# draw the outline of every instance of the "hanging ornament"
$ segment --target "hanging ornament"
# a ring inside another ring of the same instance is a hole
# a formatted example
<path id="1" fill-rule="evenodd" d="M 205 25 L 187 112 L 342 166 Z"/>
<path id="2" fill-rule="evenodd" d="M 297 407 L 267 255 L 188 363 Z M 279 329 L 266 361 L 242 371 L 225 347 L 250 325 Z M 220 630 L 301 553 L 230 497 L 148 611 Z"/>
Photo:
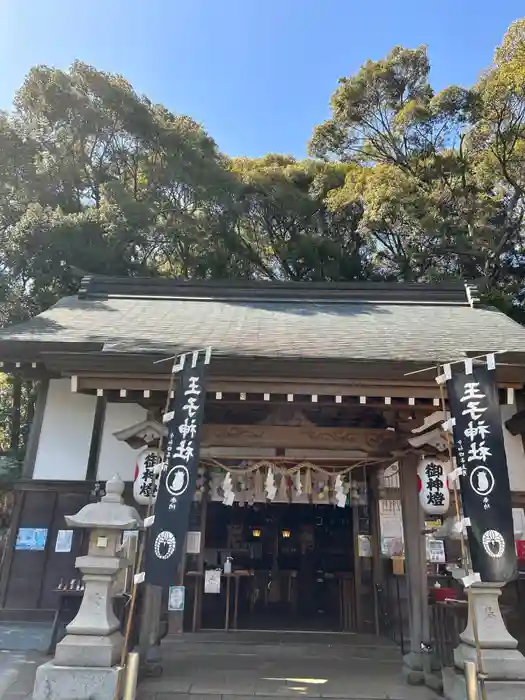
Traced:
<path id="1" fill-rule="evenodd" d="M 342 477 L 338 474 L 335 479 L 334 488 L 334 493 L 337 507 L 344 508 L 346 505 L 347 496 L 344 483 Z"/>
<path id="2" fill-rule="evenodd" d="M 223 504 L 227 506 L 232 506 L 235 500 L 235 496 L 232 478 L 230 473 L 228 471 L 222 484 L 223 496 Z"/>
<path id="3" fill-rule="evenodd" d="M 267 474 L 265 484 L 265 488 L 266 496 L 269 501 L 273 501 L 276 497 L 277 489 L 275 485 L 275 479 L 273 469 L 269 468 Z"/>
<path id="4" fill-rule="evenodd" d="M 282 474 L 280 479 L 279 490 L 279 501 L 288 501 L 288 482 L 286 474 Z"/>
<path id="5" fill-rule="evenodd" d="M 254 484 L 253 488 L 254 496 L 254 502 L 264 502 L 265 498 L 264 493 L 264 487 L 262 474 L 260 470 L 261 469 L 257 469 L 254 475 Z"/>
<path id="6" fill-rule="evenodd" d="M 303 487 L 300 470 L 297 470 L 295 474 L 294 481 L 295 488 L 296 494 L 297 496 L 301 496 L 303 492 Z"/>
<path id="7" fill-rule="evenodd" d="M 305 474 L 304 485 L 304 490 L 305 494 L 310 495 L 312 492 L 312 478 L 311 471 L 308 467 Z"/>

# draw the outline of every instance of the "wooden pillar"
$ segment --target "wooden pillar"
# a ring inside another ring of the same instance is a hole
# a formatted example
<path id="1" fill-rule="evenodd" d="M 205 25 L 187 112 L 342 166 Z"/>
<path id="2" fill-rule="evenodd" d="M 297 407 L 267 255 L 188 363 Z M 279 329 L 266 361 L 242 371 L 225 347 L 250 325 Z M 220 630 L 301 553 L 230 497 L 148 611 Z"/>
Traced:
<path id="1" fill-rule="evenodd" d="M 429 632 L 428 613 L 428 598 L 426 568 L 426 545 L 423 533 L 424 525 L 423 512 L 419 503 L 417 473 L 418 455 L 408 455 L 399 460 L 399 470 L 404 540 L 406 580 L 407 586 L 410 640 L 410 652 L 404 656 L 404 671 L 409 684 L 425 683 L 425 661 L 422 644 L 428 643 Z"/>
<path id="2" fill-rule="evenodd" d="M 383 586 L 384 580 L 384 574 L 381 557 L 381 528 L 379 504 L 379 468 L 377 468 L 369 474 L 369 499 L 371 530 L 373 563 L 374 609 L 374 615 L 375 631 L 376 635 L 380 635 L 379 605 L 378 596 L 378 587 Z"/>
<path id="3" fill-rule="evenodd" d="M 355 611 L 355 616 L 356 632 L 362 632 L 362 589 L 361 566 L 361 561 L 359 553 L 359 516 L 358 505 L 354 503 L 352 506 L 352 524 L 354 544 L 354 589 Z"/>
<path id="4" fill-rule="evenodd" d="M 23 477 L 27 479 L 32 478 L 33 474 L 43 421 L 49 385 L 49 378 L 38 381 L 36 388 L 36 400 L 30 429 L 27 441 L 22 473 Z"/>
<path id="5" fill-rule="evenodd" d="M 204 555 L 209 497 L 209 482 L 207 479 L 207 484 L 202 495 L 201 508 L 201 521 L 200 525 L 201 539 L 201 543 L 198 561 L 198 571 L 200 575 L 196 577 L 195 581 L 194 602 L 194 607 L 192 621 L 192 631 L 195 632 L 201 627 L 202 621 L 202 598 L 204 591 L 204 567 L 205 559 Z"/>

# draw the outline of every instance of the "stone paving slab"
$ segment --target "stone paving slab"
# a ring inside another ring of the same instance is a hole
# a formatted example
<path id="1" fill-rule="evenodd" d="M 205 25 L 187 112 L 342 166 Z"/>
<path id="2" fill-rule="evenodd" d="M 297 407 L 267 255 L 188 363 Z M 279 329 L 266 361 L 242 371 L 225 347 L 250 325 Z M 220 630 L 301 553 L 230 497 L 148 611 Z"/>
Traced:
<path id="1" fill-rule="evenodd" d="M 373 645 L 369 639 L 363 639 L 358 636 L 335 639 L 332 635 L 322 644 L 310 637 L 302 644 L 298 635 L 292 643 L 289 638 L 276 642 L 275 636 L 269 636 L 262 644 L 259 636 L 247 637 L 247 644 L 239 642 L 242 635 L 228 636 L 209 634 L 202 644 L 188 635 L 175 639 L 168 638 L 162 645 L 164 674 L 159 678 L 146 678 L 139 687 L 138 700 L 274 700 L 289 700 L 297 697 L 333 700 L 437 700 L 438 696 L 426 688 L 408 686 L 402 676 L 402 661 L 399 649 L 389 642 Z"/>
<path id="2" fill-rule="evenodd" d="M 164 673 L 160 678 L 148 678 L 139 686 L 137 700 L 290 700 L 300 697 L 320 700 L 438 700 L 438 696 L 427 688 L 407 686 L 401 674 L 401 657 L 399 651 L 387 645 L 380 649 L 360 645 L 336 644 L 332 646 L 309 644 L 305 648 L 295 644 L 287 644 L 275 645 L 257 645 L 257 653 L 245 645 L 213 643 L 184 645 L 184 640 L 168 640 L 162 645 Z M 32 696 L 35 672 L 38 665 L 49 659 L 40 653 L 0 651 L 0 700 L 29 700 Z"/>
<path id="3" fill-rule="evenodd" d="M 35 651 L 46 652 L 49 646 L 50 642 L 52 627 L 49 623 L 32 623 L 2 622 L 0 625 L 0 649 L 14 651 Z"/>
<path id="4" fill-rule="evenodd" d="M 43 654 L 35 652 L 11 652 L 7 650 L 0 650 L 0 700 L 25 700 L 32 697 L 36 668 L 47 659 Z"/>

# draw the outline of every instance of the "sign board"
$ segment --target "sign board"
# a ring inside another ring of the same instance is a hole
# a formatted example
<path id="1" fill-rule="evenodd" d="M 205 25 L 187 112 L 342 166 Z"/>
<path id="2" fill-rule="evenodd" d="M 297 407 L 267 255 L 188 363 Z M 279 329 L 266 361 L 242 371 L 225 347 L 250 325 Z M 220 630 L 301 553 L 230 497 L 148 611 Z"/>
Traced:
<path id="1" fill-rule="evenodd" d="M 497 386 L 495 380 L 495 370 L 484 366 L 469 366 L 467 361 L 464 371 L 452 371 L 447 381 L 447 390 L 452 421 L 457 464 L 461 474 L 460 481 L 464 515 L 471 521 L 467 530 L 471 559 L 474 572 L 479 574 L 482 582 L 495 582 L 504 583 L 515 578 L 517 567 L 510 488 Z"/>
<path id="2" fill-rule="evenodd" d="M 15 545 L 15 550 L 41 551 L 45 550 L 48 532 L 48 528 L 19 528 Z"/>

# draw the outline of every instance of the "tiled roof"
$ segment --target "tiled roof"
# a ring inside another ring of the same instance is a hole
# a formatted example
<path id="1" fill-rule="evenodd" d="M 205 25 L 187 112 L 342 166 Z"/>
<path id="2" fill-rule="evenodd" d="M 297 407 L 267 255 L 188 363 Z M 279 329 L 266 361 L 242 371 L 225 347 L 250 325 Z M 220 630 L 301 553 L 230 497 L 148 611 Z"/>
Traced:
<path id="1" fill-rule="evenodd" d="M 176 352 L 212 346 L 216 355 L 239 357 L 298 358 L 429 362 L 445 362 L 460 358 L 464 353 L 498 351 L 525 352 L 525 329 L 498 311 L 486 308 L 471 308 L 461 288 L 404 287 L 400 285 L 297 285 L 289 284 L 231 285 L 172 283 L 167 285 L 142 281 L 86 281 L 77 297 L 68 297 L 32 320 L 0 330 L 0 348 L 4 341 L 50 344 L 97 343 L 106 350 L 134 353 L 151 352 Z"/>

